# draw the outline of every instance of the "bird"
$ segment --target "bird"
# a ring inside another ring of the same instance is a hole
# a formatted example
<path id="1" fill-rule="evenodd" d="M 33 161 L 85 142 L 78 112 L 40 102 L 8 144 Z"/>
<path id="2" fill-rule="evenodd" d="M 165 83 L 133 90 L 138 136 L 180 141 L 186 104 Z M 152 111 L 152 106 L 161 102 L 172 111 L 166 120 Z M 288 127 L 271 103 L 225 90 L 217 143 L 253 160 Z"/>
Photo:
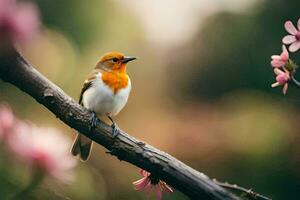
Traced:
<path id="1" fill-rule="evenodd" d="M 131 82 L 126 70 L 127 63 L 136 59 L 136 57 L 126 56 L 122 53 L 118 52 L 109 52 L 104 54 L 97 63 L 95 67 L 85 80 L 79 98 L 79 104 L 91 111 L 93 114 L 89 121 L 89 126 L 91 130 L 96 126 L 99 121 L 98 117 L 105 116 L 112 122 L 111 126 L 113 130 L 112 137 L 115 138 L 119 133 L 119 128 L 113 118 L 115 116 L 123 109 L 127 102 L 131 89 Z M 83 135 L 78 132 L 71 149 L 71 153 L 75 156 L 79 155 L 80 159 L 84 161 L 88 160 L 92 147 L 92 140 Z"/>

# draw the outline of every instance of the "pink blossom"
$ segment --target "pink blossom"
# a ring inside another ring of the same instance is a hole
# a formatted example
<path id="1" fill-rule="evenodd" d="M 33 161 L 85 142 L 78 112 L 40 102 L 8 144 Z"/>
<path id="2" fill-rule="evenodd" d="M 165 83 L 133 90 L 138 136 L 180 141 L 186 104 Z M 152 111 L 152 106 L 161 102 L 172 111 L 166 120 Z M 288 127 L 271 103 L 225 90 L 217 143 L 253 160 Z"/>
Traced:
<path id="1" fill-rule="evenodd" d="M 140 174 L 144 177 L 134 182 L 133 183 L 135 190 L 140 190 L 144 189 L 149 193 L 153 191 L 156 194 L 157 200 L 161 200 L 163 192 L 168 193 L 169 193 L 173 192 L 172 188 L 165 183 L 165 182 L 158 179 L 150 175 L 152 174 L 144 170 L 140 170 Z"/>
<path id="2" fill-rule="evenodd" d="M 282 45 L 282 53 L 279 55 L 275 55 L 271 56 L 272 62 L 271 60 L 271 64 L 274 68 L 277 67 L 281 67 L 286 66 L 284 65 L 288 62 L 289 58 L 289 54 L 285 46 L 286 45 Z"/>
<path id="3" fill-rule="evenodd" d="M 31 3 L 25 2 L 17 4 L 14 0 L 0 0 L 0 39 L 11 43 L 20 42 L 24 42 L 32 38 L 37 32 L 39 24 L 39 20 L 37 8 Z"/>
<path id="4" fill-rule="evenodd" d="M 283 85 L 283 94 L 286 94 L 288 87 L 288 82 L 290 79 L 290 72 L 285 69 L 284 70 L 284 71 L 281 70 L 277 68 L 276 69 L 275 67 L 274 72 L 276 75 L 276 82 L 272 84 L 272 87 L 276 87 L 282 85 Z"/>
<path id="5" fill-rule="evenodd" d="M 49 174 L 54 177 L 66 182 L 72 180 L 72 168 L 74 168 L 77 162 L 69 152 L 69 146 L 71 145 L 71 141 L 57 130 L 52 128 L 39 128 L 28 122 L 22 121 L 13 116 L 13 114 L 10 108 L 6 106 L 0 106 L 0 137 L 9 150 L 17 156 L 21 160 L 30 165 L 33 169 L 38 170 L 45 175 Z"/>
<path id="6" fill-rule="evenodd" d="M 63 181 L 69 181 L 73 178 L 70 170 L 76 165 L 76 161 L 71 155 L 68 148 L 72 143 L 57 130 L 50 128 L 39 128 L 32 125 L 30 128 L 24 127 L 23 131 L 19 132 L 11 137 L 10 136 L 9 145 L 14 152 L 22 159 L 28 163 L 35 168 L 37 168 Z"/>
<path id="7" fill-rule="evenodd" d="M 295 27 L 291 21 L 286 21 L 284 25 L 286 30 L 290 35 L 285 36 L 282 40 L 283 43 L 287 45 L 290 45 L 289 48 L 290 51 L 293 52 L 297 51 L 300 47 L 300 18 L 297 23 L 297 28 Z"/>

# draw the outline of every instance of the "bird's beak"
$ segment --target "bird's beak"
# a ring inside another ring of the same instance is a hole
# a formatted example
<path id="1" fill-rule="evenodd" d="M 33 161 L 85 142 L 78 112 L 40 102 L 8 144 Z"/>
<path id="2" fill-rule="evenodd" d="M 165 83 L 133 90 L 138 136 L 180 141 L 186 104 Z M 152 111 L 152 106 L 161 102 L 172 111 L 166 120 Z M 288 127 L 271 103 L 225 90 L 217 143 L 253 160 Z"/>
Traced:
<path id="1" fill-rule="evenodd" d="M 122 59 L 122 63 L 129 63 L 127 62 L 137 59 L 135 57 L 125 56 L 123 60 Z"/>

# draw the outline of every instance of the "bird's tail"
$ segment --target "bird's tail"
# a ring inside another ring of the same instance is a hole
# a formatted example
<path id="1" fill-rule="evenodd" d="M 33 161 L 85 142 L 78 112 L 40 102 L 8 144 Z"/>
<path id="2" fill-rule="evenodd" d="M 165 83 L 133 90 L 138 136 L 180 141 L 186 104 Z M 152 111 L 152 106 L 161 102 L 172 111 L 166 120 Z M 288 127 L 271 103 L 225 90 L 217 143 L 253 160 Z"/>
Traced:
<path id="1" fill-rule="evenodd" d="M 78 134 L 75 139 L 73 144 L 71 150 L 72 155 L 76 156 L 79 155 L 81 160 L 84 161 L 86 161 L 88 159 L 91 152 L 92 146 L 92 140 L 91 140 L 83 135 L 82 134 Z"/>

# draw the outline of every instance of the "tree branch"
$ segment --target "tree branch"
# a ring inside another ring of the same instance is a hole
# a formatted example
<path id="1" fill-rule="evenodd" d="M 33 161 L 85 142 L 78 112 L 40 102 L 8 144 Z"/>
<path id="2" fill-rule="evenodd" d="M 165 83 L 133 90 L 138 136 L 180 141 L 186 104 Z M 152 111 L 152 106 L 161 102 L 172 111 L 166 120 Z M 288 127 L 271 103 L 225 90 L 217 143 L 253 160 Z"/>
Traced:
<path id="1" fill-rule="evenodd" d="M 70 97 L 64 93 L 61 89 L 51 82 L 30 65 L 25 60 L 17 51 L 13 50 L 8 54 L 4 55 L 0 55 L 0 78 L 14 85 L 31 96 L 37 101 L 48 109 L 66 124 L 108 149 L 110 153 L 119 159 L 126 161 L 146 170 L 163 180 L 192 199 L 219 200 L 238 200 L 238 197 L 219 186 L 205 175 L 193 169 L 170 155 L 159 150 L 132 137 L 123 131 L 114 139 L 112 137 L 112 128 L 102 122 L 96 126 L 94 130 L 90 131 L 88 126 L 92 113 L 78 104 Z"/>
<path id="2" fill-rule="evenodd" d="M 273 200 L 265 196 L 255 192 L 251 189 L 247 189 L 242 187 L 235 184 L 231 184 L 226 182 L 219 182 L 218 180 L 214 179 L 213 180 L 216 184 L 220 186 L 231 190 L 235 190 L 244 194 L 245 194 L 252 199 L 256 199 L 269 200 Z"/>

